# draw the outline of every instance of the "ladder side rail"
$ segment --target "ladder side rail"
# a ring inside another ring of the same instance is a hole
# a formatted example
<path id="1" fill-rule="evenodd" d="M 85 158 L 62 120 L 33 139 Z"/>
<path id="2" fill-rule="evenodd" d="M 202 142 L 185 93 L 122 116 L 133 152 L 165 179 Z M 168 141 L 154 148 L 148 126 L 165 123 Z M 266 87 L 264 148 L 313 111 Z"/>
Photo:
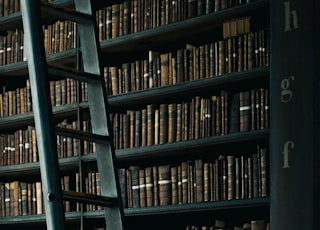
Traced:
<path id="1" fill-rule="evenodd" d="M 63 230 L 65 227 L 65 219 L 62 198 L 61 184 L 59 174 L 59 166 L 56 148 L 56 138 L 52 122 L 52 110 L 51 106 L 47 65 L 44 47 L 43 33 L 41 28 L 40 2 L 38 1 L 21 0 L 21 8 L 23 23 L 25 34 L 25 48 L 27 56 L 28 65 L 34 113 L 34 118 L 37 137 L 37 141 L 39 153 L 39 158 L 43 195 L 43 199 L 46 215 L 47 228 L 51 230 Z"/>
<path id="2" fill-rule="evenodd" d="M 118 205 L 111 207 L 105 207 L 106 219 L 106 224 L 108 229 L 117 230 L 123 230 L 123 209 L 117 170 L 115 167 L 116 163 L 113 143 L 112 132 L 109 132 L 112 126 L 107 111 L 107 96 L 102 73 L 103 73 L 101 64 L 99 60 L 101 56 L 100 45 L 97 34 L 98 32 L 94 13 L 91 6 L 91 1 L 75 0 L 76 11 L 92 15 L 92 24 L 78 24 L 78 31 L 80 39 L 80 44 L 82 55 L 84 71 L 85 72 L 98 75 L 102 78 L 100 83 L 96 82 L 88 83 L 87 88 L 90 114 L 93 133 L 101 135 L 106 135 L 110 136 L 109 141 L 102 143 L 97 143 L 96 146 L 97 164 L 100 175 L 101 190 L 103 196 L 118 197 Z"/>

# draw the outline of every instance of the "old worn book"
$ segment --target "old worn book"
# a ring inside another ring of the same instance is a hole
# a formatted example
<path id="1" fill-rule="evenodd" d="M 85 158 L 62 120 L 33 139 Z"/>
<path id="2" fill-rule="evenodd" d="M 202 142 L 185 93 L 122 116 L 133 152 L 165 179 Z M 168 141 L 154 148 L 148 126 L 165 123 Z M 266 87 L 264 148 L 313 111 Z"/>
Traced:
<path id="1" fill-rule="evenodd" d="M 139 172 L 140 168 L 137 166 L 131 166 L 130 168 L 131 176 L 131 180 L 132 198 L 132 207 L 135 208 L 139 208 L 140 206 L 140 194 L 139 177 Z"/>
<path id="2" fill-rule="evenodd" d="M 140 199 L 140 207 L 146 207 L 146 191 L 145 170 L 144 168 L 140 168 L 139 171 L 139 183 Z"/>
<path id="3" fill-rule="evenodd" d="M 204 200 L 204 173 L 203 168 L 204 170 L 203 161 L 202 159 L 196 159 L 195 162 L 195 174 L 196 194 L 196 202 L 203 202 Z"/>
<path id="4" fill-rule="evenodd" d="M 146 206 L 148 207 L 153 206 L 154 202 L 154 192 L 153 169 L 151 166 L 149 166 L 145 168 L 145 177 L 146 195 Z"/>
<path id="5" fill-rule="evenodd" d="M 227 158 L 227 191 L 228 189 L 227 195 L 227 199 L 230 200 L 234 199 L 235 197 L 235 157 L 232 155 L 228 155 Z"/>
<path id="6" fill-rule="evenodd" d="M 171 176 L 170 165 L 168 164 L 164 165 L 160 165 L 158 168 L 159 178 L 158 185 L 159 183 L 159 196 L 160 206 L 168 205 L 171 204 Z"/>

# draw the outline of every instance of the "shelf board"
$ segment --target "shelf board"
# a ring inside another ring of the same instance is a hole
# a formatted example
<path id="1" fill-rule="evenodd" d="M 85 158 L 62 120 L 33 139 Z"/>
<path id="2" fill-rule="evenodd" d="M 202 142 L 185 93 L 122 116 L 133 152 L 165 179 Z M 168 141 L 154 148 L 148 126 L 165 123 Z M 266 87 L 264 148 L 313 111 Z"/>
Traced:
<path id="1" fill-rule="evenodd" d="M 122 62 L 131 57 L 136 57 L 138 53 L 146 52 L 150 50 L 163 50 L 163 47 L 181 45 L 181 39 L 199 36 L 206 31 L 211 31 L 219 26 L 222 26 L 222 23 L 233 18 L 244 16 L 254 12 L 259 9 L 268 8 L 269 0 L 258 0 L 253 2 L 211 13 L 184 20 L 154 28 L 118 37 L 101 41 L 101 48 L 105 56 L 106 64 L 115 65 L 115 60 L 119 60 Z M 188 43 L 188 40 L 184 41 Z"/>
<path id="2" fill-rule="evenodd" d="M 21 61 L 23 62 L 19 62 L 6 65 L 0 66 L 0 69 L 1 77 L 8 76 L 24 76 L 28 74 L 28 66 L 27 61 Z M 69 50 L 64 51 L 57 53 L 51 54 L 47 56 L 47 60 L 48 64 L 54 64 L 59 63 L 65 65 L 70 65 L 75 62 L 75 58 L 77 53 L 77 49 L 71 49 Z"/>
<path id="3" fill-rule="evenodd" d="M 0 126 L 2 127 L 2 131 L 7 130 L 12 130 L 30 125 L 34 125 L 34 121 L 33 112 L 29 112 L 22 114 L 18 114 L 10 116 L 2 117 L 0 119 Z M 71 104 L 66 104 L 54 107 L 53 110 L 53 119 L 59 120 L 68 117 L 76 115 L 76 113 L 78 106 L 75 102 Z M 83 106 L 86 107 L 86 105 Z"/>
<path id="4" fill-rule="evenodd" d="M 161 206 L 145 207 L 139 208 L 124 208 L 124 217 L 145 216 L 155 215 L 172 214 L 182 214 L 199 212 L 210 211 L 214 211 L 235 209 L 239 209 L 257 207 L 268 207 L 270 204 L 270 197 L 264 197 L 262 198 L 243 199 L 235 200 L 230 200 L 210 202 L 206 202 L 186 204 L 175 205 Z M 102 218 L 104 215 L 104 211 L 89 211 L 84 213 L 84 217 L 89 218 L 98 218 L 98 217 Z"/>
<path id="5" fill-rule="evenodd" d="M 157 145 L 147 146 L 137 148 L 125 149 L 116 150 L 116 155 L 117 161 L 122 162 L 131 162 L 134 160 L 143 159 L 147 157 L 150 158 L 155 158 L 169 156 L 175 156 L 188 153 L 190 151 L 194 152 L 194 150 L 202 150 L 220 145 L 224 145 L 232 143 L 249 142 L 269 139 L 269 129 L 264 129 L 262 130 L 249 131 L 247 132 L 242 132 L 224 135 L 198 139 L 184 141 L 169 143 Z"/>
<path id="6" fill-rule="evenodd" d="M 263 198 L 258 198 L 246 199 L 234 200 L 222 201 L 210 202 L 206 202 L 187 204 L 176 205 L 160 206 L 149 207 L 124 209 L 124 217 L 144 216 L 170 214 L 182 214 L 199 212 L 238 209 L 257 207 L 268 207 L 270 204 L 270 197 L 265 197 Z M 0 225 L 15 224 L 20 224 L 45 223 L 46 218 L 44 214 L 38 215 L 14 216 L 0 217 Z M 84 212 L 83 216 L 86 218 L 104 218 L 105 210 L 98 210 L 96 211 L 90 211 Z M 80 212 L 66 212 L 66 221 L 78 220 L 82 217 Z"/>
<path id="7" fill-rule="evenodd" d="M 261 140 L 268 141 L 269 137 L 269 129 L 264 129 L 262 130 L 257 130 L 245 132 L 242 132 L 224 135 L 198 139 L 168 143 L 157 145 L 148 146 L 132 148 L 124 149 L 119 149 L 115 150 L 116 158 L 118 163 L 129 162 L 129 163 L 138 160 L 142 160 L 146 158 L 162 158 L 166 156 L 176 156 L 180 154 L 185 154 L 189 151 L 200 150 L 210 148 L 221 145 L 244 142 L 261 141 Z M 96 159 L 96 154 L 86 154 L 81 157 L 82 162 L 94 162 Z"/>
<path id="8" fill-rule="evenodd" d="M 201 150 L 218 146 L 232 143 L 249 142 L 269 139 L 269 129 L 259 130 L 231 134 L 220 136 L 215 136 L 206 138 L 191 140 L 169 143 L 158 145 L 140 147 L 128 149 L 121 149 L 115 151 L 117 163 L 122 163 L 126 162 L 131 163 L 134 161 L 146 159 L 162 158 L 168 156 L 174 157 L 182 154 L 186 154 L 188 151 Z M 4 166 L 0 167 L 0 175 L 0 179 L 5 180 L 9 177 L 17 177 L 23 175 L 27 177 L 31 175 L 36 175 L 40 173 L 40 166 L 39 162 L 31 162 L 33 163 L 20 164 Z M 93 153 L 84 155 L 80 158 L 77 156 L 59 159 L 60 169 L 62 171 L 76 170 L 78 168 L 80 160 L 88 163 L 96 161 L 96 154 Z"/>
<path id="9" fill-rule="evenodd" d="M 45 214 L 41 214 L 37 215 L 33 215 L 15 216 L 11 216 L 1 217 L 0 220 L 0 226 L 10 224 L 10 225 L 15 224 L 19 225 L 20 224 L 42 224 L 40 223 L 44 224 L 46 220 L 46 218 Z M 78 220 L 82 217 L 81 216 L 80 212 L 66 212 L 66 221 Z"/>
<path id="10" fill-rule="evenodd" d="M 40 163 L 38 162 L 30 162 L 32 163 L 19 164 L 3 166 L 0 167 L 0 179 L 1 181 L 12 180 L 13 177 L 23 177 L 28 179 L 29 176 L 39 175 L 40 173 Z M 78 168 L 79 164 L 79 157 L 77 156 L 73 156 L 75 157 L 61 158 L 59 159 L 60 171 L 66 171 L 75 170 Z"/>
<path id="11" fill-rule="evenodd" d="M 112 112 L 118 109 L 131 108 L 140 105 L 145 105 L 153 103 L 158 103 L 165 102 L 167 103 L 171 100 L 175 100 L 180 96 L 187 95 L 190 97 L 191 93 L 195 94 L 207 91 L 211 92 L 215 89 L 222 87 L 232 87 L 240 82 L 247 86 L 251 82 L 259 82 L 264 84 L 269 81 L 269 74 L 270 70 L 268 66 L 263 68 L 256 68 L 251 70 L 227 74 L 219 76 L 180 83 L 173 85 L 132 92 L 123 94 L 108 96 L 108 102 L 110 111 Z M 26 112 L 28 113 L 14 115 L 0 118 L 0 125 L 3 130 L 10 130 L 21 127 L 34 124 L 33 116 L 33 112 Z M 77 107 L 77 103 L 55 106 L 53 109 L 53 114 L 55 119 L 59 119 L 76 115 Z M 82 102 L 79 106 L 82 108 L 88 108 L 88 102 Z M 1 65 L 0 67 L 0 73 L 1 71 Z"/>
<path id="12" fill-rule="evenodd" d="M 167 103 L 171 100 L 176 100 L 180 96 L 189 95 L 187 96 L 193 95 L 202 94 L 207 91 L 212 93 L 215 89 L 228 88 L 232 88 L 236 84 L 242 83 L 247 86 L 253 82 L 257 83 L 260 82 L 260 85 L 267 84 L 269 81 L 269 67 L 263 67 L 246 71 L 238 72 L 196 80 L 183 82 L 171 85 L 144 90 L 109 96 L 108 99 L 110 107 L 128 108 L 133 107 L 137 105 L 149 104 L 154 103 Z"/>

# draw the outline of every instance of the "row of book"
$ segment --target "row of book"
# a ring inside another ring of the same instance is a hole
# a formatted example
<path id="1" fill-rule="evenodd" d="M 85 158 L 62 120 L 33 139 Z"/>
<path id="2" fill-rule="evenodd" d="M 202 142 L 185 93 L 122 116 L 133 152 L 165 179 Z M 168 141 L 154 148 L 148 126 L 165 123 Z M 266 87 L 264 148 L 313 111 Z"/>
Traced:
<path id="1" fill-rule="evenodd" d="M 5 34 L 1 34 L 0 37 L 0 65 L 4 65 L 19 62 L 26 60 L 26 58 L 24 54 L 24 34 L 22 30 L 21 29 L 17 29 L 15 30 L 7 31 L 7 33 Z"/>
<path id="2" fill-rule="evenodd" d="M 162 53 L 153 51 L 149 51 L 149 58 L 128 63 L 124 63 L 120 66 L 113 66 L 105 68 L 105 80 L 107 88 L 107 92 L 111 92 L 113 95 L 168 85 L 205 78 L 213 77 L 234 72 L 249 70 L 256 68 L 269 66 L 269 48 L 267 36 L 267 31 L 263 30 L 258 31 L 245 34 L 203 45 L 197 46 L 189 45 L 184 49 L 179 49 L 175 51 L 167 53 Z"/>
<path id="3" fill-rule="evenodd" d="M 21 8 L 20 0 L 0 0 L 0 17 L 5 16 L 7 16 L 16 12 L 18 12 L 22 9 Z M 55 0 L 42 0 L 40 1 L 48 2 L 52 2 Z"/>
<path id="4" fill-rule="evenodd" d="M 113 126 L 114 145 L 116 149 L 120 149 L 140 147 L 209 137 L 214 136 L 246 131 L 264 129 L 269 127 L 268 89 L 261 88 L 245 91 L 235 92 L 221 91 L 219 95 L 208 97 L 203 97 L 197 96 L 189 100 L 185 100 L 180 103 L 150 104 L 139 110 L 129 110 L 125 113 L 116 113 L 110 114 L 111 121 Z M 7 165 L 33 162 L 38 161 L 36 141 L 36 132 L 34 128 L 30 126 L 25 130 L 18 130 L 11 134 L 2 134 L 0 137 L 0 148 L 1 152 L 0 165 Z M 57 135 L 57 153 L 59 157 L 68 157 L 80 155 L 79 139 Z M 95 153 L 95 143 L 87 141 L 83 141 L 82 154 Z M 73 129 L 78 129 L 76 121 L 70 122 L 65 120 L 58 124 L 60 126 Z M 82 120 L 81 129 L 84 131 L 91 132 L 91 125 L 90 120 Z"/>
<path id="5" fill-rule="evenodd" d="M 104 67 L 104 77 L 108 95 L 118 94 L 158 87 L 174 84 L 182 82 L 217 76 L 228 73 L 248 70 L 261 67 L 268 66 L 268 43 L 265 38 L 266 35 L 264 29 L 257 32 L 246 34 L 197 47 L 195 46 L 189 46 L 185 49 L 180 49 L 175 52 L 165 53 L 161 53 L 150 51 L 149 59 L 140 60 L 130 63 L 125 63 L 120 66 Z M 26 87 L 13 90 L 7 90 L 3 87 L 0 97 L 0 117 L 28 112 L 32 110 L 31 102 L 30 83 L 27 79 Z M 69 78 L 50 82 L 50 93 L 52 106 L 56 106 L 76 102 L 77 98 L 77 85 L 76 81 Z M 87 99 L 86 85 L 84 82 L 80 88 L 82 101 Z M 0 52 L 0 59 L 6 57 L 13 57 L 14 55 L 8 56 L 9 52 Z"/>
<path id="6" fill-rule="evenodd" d="M 0 216 L 19 216 L 26 215 L 43 214 L 45 211 L 43 202 L 42 183 L 40 182 L 11 181 L 13 182 L 0 182 Z M 62 190 L 69 190 L 69 186 L 70 176 L 63 176 L 61 180 Z M 72 202 L 64 201 L 64 207 L 66 211 L 75 210 L 76 205 Z"/>
<path id="7" fill-rule="evenodd" d="M 188 230 L 270 230 L 270 223 L 268 220 L 262 219 L 256 219 L 248 221 L 242 224 L 238 224 L 236 225 L 228 223 L 219 219 L 213 220 L 213 224 L 200 226 L 198 225 L 187 225 L 185 229 Z"/>
<path id="8" fill-rule="evenodd" d="M 237 92 L 222 91 L 219 95 L 208 97 L 202 97 L 198 96 L 189 100 L 185 100 L 180 103 L 169 103 L 157 105 L 153 104 L 149 104 L 141 110 L 129 110 L 123 114 L 111 114 L 111 120 L 113 125 L 114 139 L 114 144 L 116 149 L 130 148 L 168 143 L 208 137 L 246 131 L 264 129 L 269 127 L 268 89 L 262 88 L 245 91 Z"/>
<path id="9" fill-rule="evenodd" d="M 43 203 L 42 182 L 37 182 L 14 181 L 10 182 L 0 182 L 0 216 L 19 216 L 24 215 L 43 214 L 45 211 Z M 99 173 L 90 171 L 84 178 L 84 186 L 83 190 L 85 193 L 101 195 L 101 189 L 100 184 Z M 80 191 L 80 173 L 73 173 L 75 174 L 66 175 L 62 176 L 61 181 L 61 187 L 63 191 Z M 80 204 L 72 201 L 64 201 L 64 208 L 66 212 L 75 211 L 80 211 Z M 88 204 L 83 207 L 87 210 L 100 210 L 104 207 L 96 205 Z"/>
<path id="10" fill-rule="evenodd" d="M 28 126 L 28 128 L 24 130 L 17 130 L 10 134 L 0 134 L 0 166 L 29 163 L 38 161 L 38 154 L 36 132 L 35 128 L 32 126 Z M 57 157 L 62 158 L 76 156 L 80 155 L 80 143 L 79 139 L 58 135 L 56 136 L 57 146 Z M 94 153 L 95 151 L 95 143 L 87 141 L 82 141 L 83 150 L 83 154 Z M 77 121 L 70 122 L 62 121 L 58 126 L 71 129 L 77 129 Z M 90 131 L 89 122 L 87 121 L 83 121 L 82 130 L 85 131 Z"/>
<path id="11" fill-rule="evenodd" d="M 0 94 L 0 117 L 10 116 L 12 115 L 21 114 L 32 111 L 32 103 L 30 81 L 27 79 L 24 87 L 19 87 L 14 90 L 8 90 L 4 85 Z M 64 79 L 55 81 L 50 81 L 50 93 L 51 105 L 56 106 L 73 103 L 77 103 L 77 81 L 69 78 Z M 87 96 L 85 93 L 83 96 L 83 100 L 87 100 Z M 85 89 L 85 86 L 82 87 Z"/>
<path id="12" fill-rule="evenodd" d="M 0 0 L 0 16 L 7 16 L 13 13 L 20 11 L 20 0 Z"/>
<path id="13" fill-rule="evenodd" d="M 267 162 L 267 151 L 265 147 L 257 146 L 257 152 L 244 155 L 221 155 L 217 158 L 212 160 L 199 159 L 186 161 L 176 164 L 169 164 L 149 166 L 146 167 L 132 166 L 119 173 L 120 177 L 120 183 L 124 192 L 124 185 L 127 191 L 124 206 L 130 208 L 171 205 L 224 200 L 244 199 L 258 197 L 265 197 L 269 194 Z"/>
<path id="14" fill-rule="evenodd" d="M 257 146 L 256 152 L 244 155 L 221 155 L 217 158 L 212 160 L 208 159 L 200 159 L 185 161 L 176 164 L 156 165 L 144 167 L 134 166 L 119 169 L 119 178 L 121 191 L 121 195 L 124 207 L 129 208 L 184 204 L 189 203 L 239 199 L 268 196 L 269 192 L 268 180 L 267 151 L 265 147 L 261 146 Z M 42 214 L 44 210 L 42 202 L 42 197 L 41 182 L 33 182 L 14 181 L 0 183 L 0 216 L 14 216 L 21 215 Z M 84 185 L 83 191 L 92 194 L 101 194 L 100 179 L 99 173 L 95 171 L 89 171 L 84 178 L 83 183 L 80 183 L 80 177 L 78 172 L 71 175 L 66 175 L 61 178 L 62 189 L 67 190 L 80 191 L 80 184 Z M 72 202 L 65 201 L 65 207 L 66 211 L 79 211 L 81 206 Z M 102 210 L 101 206 L 86 204 L 86 210 Z"/>
<path id="15" fill-rule="evenodd" d="M 43 26 L 44 38 L 44 42 L 46 54 L 51 54 L 60 52 L 71 49 L 77 47 L 77 24 L 74 22 L 66 20 L 59 20 L 54 23 L 49 25 Z"/>
<path id="16" fill-rule="evenodd" d="M 144 0 L 126 0 L 122 2 L 114 4 L 96 12 L 96 16 L 99 28 L 100 40 L 108 39 L 141 31 L 184 20 L 190 18 L 219 11 L 231 7 L 252 2 L 252 0 L 236 0 L 234 1 L 222 0 L 158 0 L 154 1 Z"/>
<path id="17" fill-rule="evenodd" d="M 69 21 L 58 21 L 50 25 L 43 26 L 44 40 L 45 50 L 46 54 L 51 54 L 71 49 L 77 47 L 77 28 L 76 23 Z M 4 34 L 1 34 L 0 39 L 0 65 L 3 65 L 15 63 L 27 60 L 24 51 L 24 34 L 23 30 L 19 29 L 9 30 Z"/>

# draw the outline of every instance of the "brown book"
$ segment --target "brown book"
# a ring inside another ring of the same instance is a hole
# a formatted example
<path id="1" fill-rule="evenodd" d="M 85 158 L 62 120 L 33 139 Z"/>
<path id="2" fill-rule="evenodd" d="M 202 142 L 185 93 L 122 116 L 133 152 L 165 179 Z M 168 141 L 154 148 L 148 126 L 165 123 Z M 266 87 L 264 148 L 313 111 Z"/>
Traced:
<path id="1" fill-rule="evenodd" d="M 215 135 L 221 135 L 222 133 L 222 115 L 221 96 L 213 96 L 212 98 L 215 103 L 215 131 Z"/>
<path id="2" fill-rule="evenodd" d="M 135 111 L 131 110 L 129 110 L 127 116 L 125 116 L 129 118 L 125 118 L 129 121 L 129 143 L 128 147 L 132 148 L 136 147 L 135 144 L 136 132 L 135 127 L 136 129 L 135 121 L 136 123 Z M 126 127 L 125 125 L 124 132 L 126 128 L 127 130 L 127 125 Z"/>
<path id="3" fill-rule="evenodd" d="M 143 87 L 143 71 L 142 73 L 143 67 L 143 61 L 139 60 L 136 60 L 133 65 L 135 67 L 130 69 L 135 71 L 135 72 L 132 76 L 132 81 L 136 80 L 135 81 L 135 90 L 137 91 L 142 89 Z"/>
<path id="4" fill-rule="evenodd" d="M 221 179 L 222 178 L 221 173 L 221 164 L 219 158 L 216 158 L 213 166 L 214 182 L 214 201 L 218 201 L 222 200 L 221 191 L 222 184 Z"/>
<path id="5" fill-rule="evenodd" d="M 147 144 L 148 133 L 147 118 L 147 109 L 142 109 L 141 114 L 141 146 L 146 146 Z"/>
<path id="6" fill-rule="evenodd" d="M 189 181 L 188 174 L 188 163 L 186 162 L 182 162 L 181 165 L 181 180 L 182 196 L 182 203 L 184 204 L 188 203 L 188 195 L 189 197 L 188 190 L 188 185 Z"/>
<path id="7" fill-rule="evenodd" d="M 204 200 L 204 169 L 203 160 L 201 159 L 196 159 L 195 162 L 195 175 L 196 193 L 196 202 L 203 202 Z"/>
<path id="8" fill-rule="evenodd" d="M 226 73 L 226 44 L 225 40 L 222 40 L 218 42 L 218 71 L 218 75 L 222 75 Z"/>
<path id="9" fill-rule="evenodd" d="M 120 94 L 119 93 L 119 83 L 118 68 L 116 67 L 110 67 L 111 77 L 112 91 L 112 95 Z"/>
<path id="10" fill-rule="evenodd" d="M 123 89 L 124 87 L 123 93 L 127 93 L 132 91 L 131 76 L 131 64 L 129 63 L 123 63 L 122 66 L 122 76 L 123 74 L 122 78 L 124 83 L 123 84 Z"/>
<path id="11" fill-rule="evenodd" d="M 146 194 L 146 206 L 148 207 L 153 206 L 154 202 L 154 189 L 153 172 L 153 168 L 150 166 L 145 168 L 145 176 Z"/>
<path id="12" fill-rule="evenodd" d="M 250 95 L 250 91 L 243 91 L 239 93 L 239 98 L 240 122 L 240 130 L 241 132 L 245 131 L 249 131 L 251 122 L 251 108 Z"/>
<path id="13" fill-rule="evenodd" d="M 235 198 L 235 157 L 232 155 L 228 155 L 230 156 L 227 156 L 227 189 L 228 187 L 227 198 L 229 200 L 231 200 Z"/>
<path id="14" fill-rule="evenodd" d="M 122 127 L 123 143 L 122 148 L 129 148 L 130 146 L 130 115 L 128 114 L 121 114 L 122 116 L 122 120 L 123 118 L 121 125 L 122 123 Z"/>
<path id="15" fill-rule="evenodd" d="M 251 223 L 251 230 L 265 230 L 266 228 L 266 221 L 264 220 L 252 220 Z"/>
<path id="16" fill-rule="evenodd" d="M 261 94 L 260 96 L 261 91 L 257 89 L 255 89 L 250 93 L 255 94 L 255 119 L 254 117 L 255 121 L 255 129 L 260 129 L 261 127 Z"/>
<path id="17" fill-rule="evenodd" d="M 250 155 L 247 159 L 248 175 L 247 174 L 248 180 L 248 198 L 252 198 L 253 196 L 253 181 L 252 177 L 253 179 L 252 172 L 252 158 Z"/>
<path id="18" fill-rule="evenodd" d="M 168 140 L 166 141 L 170 142 L 168 143 L 176 141 L 177 127 L 177 104 L 175 103 L 170 103 L 172 104 L 168 104 Z"/>
<path id="19" fill-rule="evenodd" d="M 133 208 L 133 204 L 132 191 L 132 175 L 130 167 L 129 169 L 126 169 L 126 184 L 127 182 L 126 186 L 127 202 L 127 207 L 129 208 Z"/>
<path id="20" fill-rule="evenodd" d="M 185 73 L 184 68 L 184 50 L 182 49 L 178 49 L 177 52 L 177 64 L 176 62 L 177 70 L 177 83 L 183 82 L 184 77 Z"/>
<path id="21" fill-rule="evenodd" d="M 120 4 L 115 4 L 113 5 L 112 6 L 112 19 L 111 17 L 112 25 L 111 23 L 112 27 L 112 38 L 118 37 L 120 33 Z"/>
<path id="22" fill-rule="evenodd" d="M 155 132 L 154 121 L 154 110 L 155 112 L 154 105 L 152 104 L 148 104 L 150 105 L 147 105 L 147 137 L 147 145 L 153 145 L 154 143 L 154 136 Z"/>
<path id="23" fill-rule="evenodd" d="M 211 180 L 210 173 L 210 163 L 208 162 L 204 162 L 203 165 L 203 201 L 205 201 L 206 202 L 211 200 L 210 196 L 211 190 L 210 184 Z"/>
<path id="24" fill-rule="evenodd" d="M 176 84 L 177 82 L 177 53 L 170 53 L 169 56 L 169 79 L 172 79 L 169 82 L 169 84 Z"/>
<path id="25" fill-rule="evenodd" d="M 42 187 L 41 182 L 37 182 L 35 183 L 36 185 L 36 205 L 37 203 L 36 208 L 36 214 L 41 214 L 43 213 L 43 209 L 42 194 Z"/>
<path id="26" fill-rule="evenodd" d="M 139 169 L 139 183 L 140 199 L 140 207 L 146 207 L 146 183 L 145 178 L 146 180 L 145 173 L 145 169 Z"/>
<path id="27" fill-rule="evenodd" d="M 158 145 L 160 140 L 159 137 L 160 139 L 160 110 L 159 108 L 155 108 L 154 111 L 154 125 L 153 123 L 154 129 L 154 140 L 153 144 L 156 145 Z"/>
<path id="28" fill-rule="evenodd" d="M 153 166 L 152 170 L 153 174 L 153 183 L 154 187 L 153 192 L 154 190 L 154 197 L 153 195 L 154 200 L 153 204 L 155 205 L 153 206 L 158 206 L 160 205 L 159 196 L 159 177 L 158 166 Z"/>
<path id="29" fill-rule="evenodd" d="M 170 169 L 171 173 L 171 204 L 174 205 L 179 203 L 178 192 L 178 166 L 176 165 L 172 165 Z"/>
<path id="30" fill-rule="evenodd" d="M 184 102 L 182 105 L 182 140 L 188 140 L 189 138 L 190 129 L 189 124 L 191 114 L 190 111 L 190 102 Z"/>
<path id="31" fill-rule="evenodd" d="M 196 195 L 195 189 L 196 191 L 195 182 L 195 170 L 194 161 L 188 161 L 188 203 L 194 203 L 196 199 L 195 195 Z"/>
<path id="32" fill-rule="evenodd" d="M 159 196 L 160 206 L 168 205 L 171 204 L 171 178 L 170 165 L 161 165 L 158 167 L 159 179 L 158 183 L 159 185 Z"/>
<path id="33" fill-rule="evenodd" d="M 159 144 L 167 143 L 168 141 L 168 104 L 160 104 L 159 115 Z"/>
<path id="34" fill-rule="evenodd" d="M 267 156 L 267 151 L 265 147 L 260 148 L 261 147 L 257 147 L 259 148 L 260 155 L 260 162 L 261 180 L 261 195 L 262 197 L 266 197 L 268 194 L 268 177 Z"/>
<path id="35" fill-rule="evenodd" d="M 201 129 L 200 117 L 201 107 L 201 100 L 200 96 L 196 96 L 193 100 L 194 106 L 194 110 L 193 108 L 194 114 L 193 122 L 194 126 L 194 134 L 193 138 L 195 139 L 199 139 L 201 136 L 200 137 Z"/>
<path id="36" fill-rule="evenodd" d="M 5 216 L 10 216 L 11 214 L 11 198 L 10 194 L 11 190 L 10 187 L 10 183 L 8 182 L 7 181 L 4 185 L 4 206 Z"/>
<path id="37" fill-rule="evenodd" d="M 247 69 L 250 70 L 254 67 L 254 55 L 255 57 L 254 51 L 255 53 L 254 46 L 254 32 L 253 34 L 252 32 L 247 34 Z"/>
<path id="38" fill-rule="evenodd" d="M 169 84 L 169 54 L 167 53 L 162 53 L 164 54 L 160 54 L 161 71 L 161 85 L 159 86 L 165 86 Z"/>
<path id="39" fill-rule="evenodd" d="M 141 110 L 137 110 L 136 112 L 135 110 L 135 121 L 134 123 L 135 127 L 134 144 L 133 146 L 136 147 L 140 147 L 141 145 L 141 139 L 142 131 L 141 122 L 142 124 L 141 117 Z"/>
<path id="40" fill-rule="evenodd" d="M 182 103 L 178 103 L 177 105 L 176 118 L 176 139 L 174 140 L 178 141 L 181 141 L 182 139 Z"/>
<path id="41" fill-rule="evenodd" d="M 241 162 L 239 157 L 235 157 L 234 161 L 235 169 L 235 199 L 240 199 L 241 197 Z"/>
<path id="42" fill-rule="evenodd" d="M 178 204 L 182 204 L 183 202 L 182 184 L 182 167 L 180 163 L 177 167 L 177 190 L 178 200 Z"/>

